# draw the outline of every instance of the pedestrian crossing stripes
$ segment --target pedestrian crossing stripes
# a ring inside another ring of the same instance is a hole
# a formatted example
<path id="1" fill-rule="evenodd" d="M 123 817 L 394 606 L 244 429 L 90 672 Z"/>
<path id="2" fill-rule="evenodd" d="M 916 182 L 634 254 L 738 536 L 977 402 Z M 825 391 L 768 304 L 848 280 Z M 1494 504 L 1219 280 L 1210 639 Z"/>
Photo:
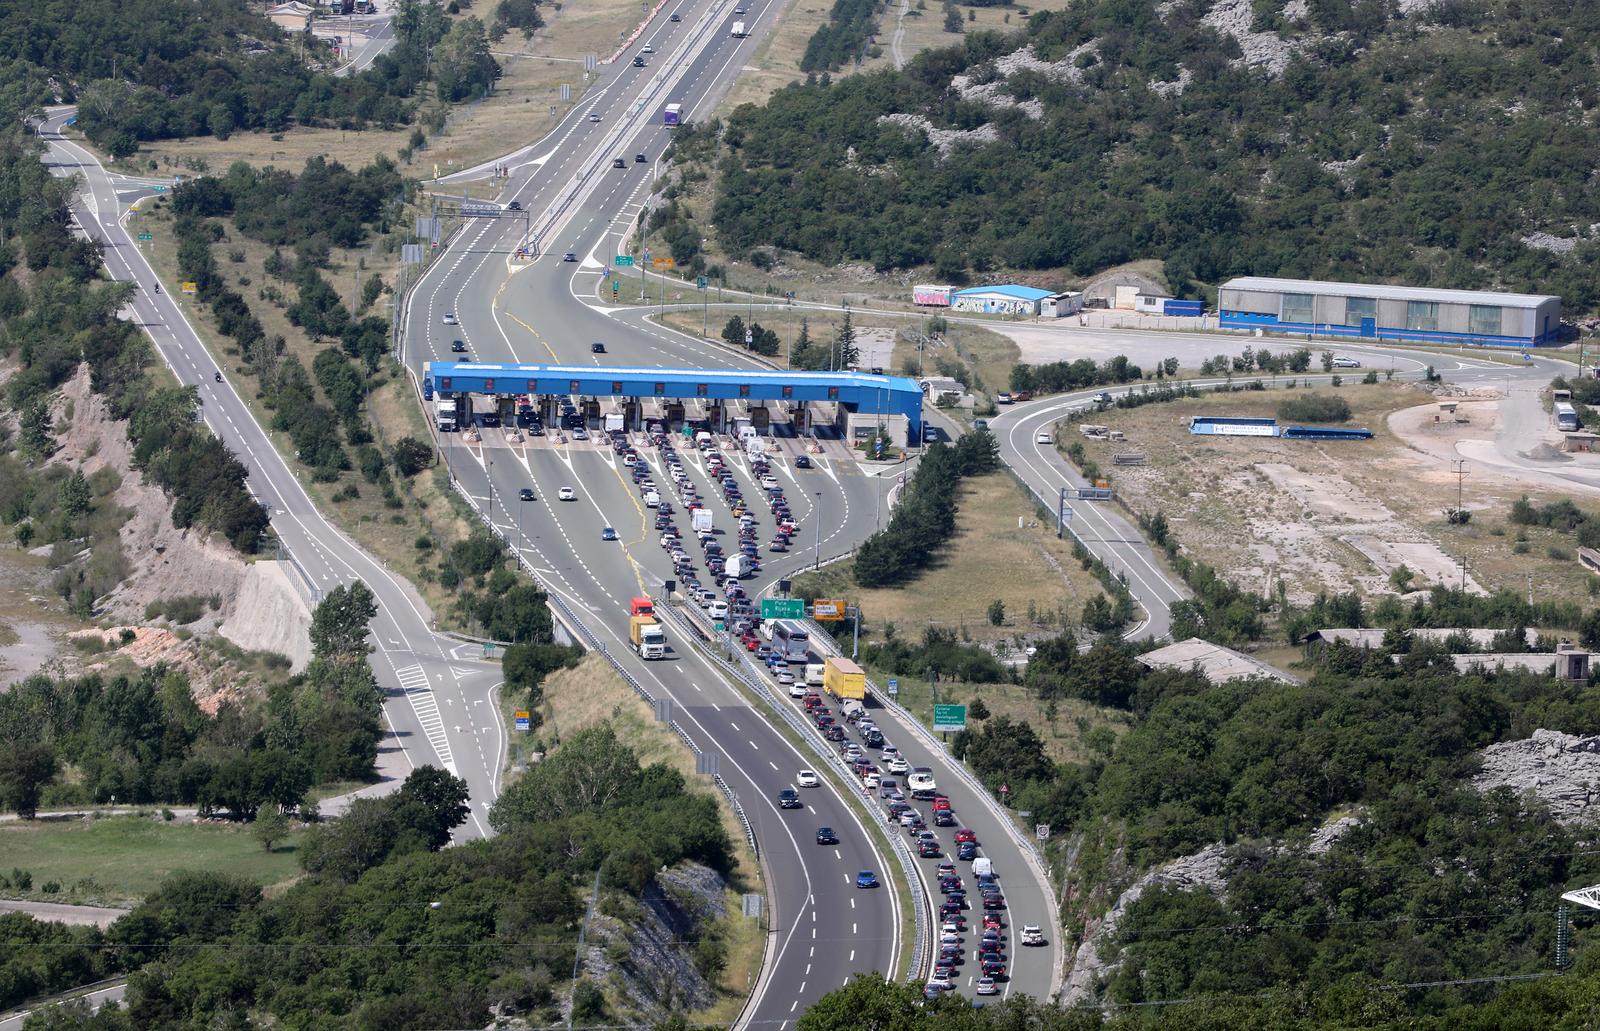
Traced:
<path id="1" fill-rule="evenodd" d="M 439 709 L 431 689 L 427 674 L 420 663 L 396 670 L 396 675 L 425 735 L 446 769 L 454 775 L 458 775 Z"/>

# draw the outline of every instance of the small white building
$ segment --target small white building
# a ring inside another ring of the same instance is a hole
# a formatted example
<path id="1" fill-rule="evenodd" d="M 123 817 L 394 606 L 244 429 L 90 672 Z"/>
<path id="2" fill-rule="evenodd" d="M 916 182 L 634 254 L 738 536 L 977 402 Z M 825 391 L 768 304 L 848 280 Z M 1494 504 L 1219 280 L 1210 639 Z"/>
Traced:
<path id="1" fill-rule="evenodd" d="M 1047 318 L 1061 318 L 1075 314 L 1083 309 L 1083 293 L 1074 291 L 1068 291 L 1053 295 L 1040 301 L 1040 316 Z"/>
<path id="2" fill-rule="evenodd" d="M 951 305 L 954 311 L 992 314 L 1026 315 L 1037 316 L 1043 301 L 1054 296 L 1051 291 L 1019 285 L 999 285 L 971 288 L 954 293 Z"/>
<path id="3" fill-rule="evenodd" d="M 282 29 L 289 32 L 310 32 L 313 24 L 314 8 L 297 0 L 289 0 L 289 2 L 269 8 L 266 12 L 267 17 Z"/>

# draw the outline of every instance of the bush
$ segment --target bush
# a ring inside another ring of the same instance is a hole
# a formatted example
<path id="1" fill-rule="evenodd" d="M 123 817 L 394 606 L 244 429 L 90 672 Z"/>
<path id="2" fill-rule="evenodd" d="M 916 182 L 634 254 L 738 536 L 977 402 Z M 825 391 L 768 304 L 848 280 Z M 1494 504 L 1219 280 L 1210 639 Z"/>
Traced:
<path id="1" fill-rule="evenodd" d="M 1352 412 L 1347 401 L 1342 398 L 1323 395 L 1303 394 L 1296 398 L 1284 400 L 1278 405 L 1278 418 L 1287 422 L 1331 423 L 1349 421 Z"/>

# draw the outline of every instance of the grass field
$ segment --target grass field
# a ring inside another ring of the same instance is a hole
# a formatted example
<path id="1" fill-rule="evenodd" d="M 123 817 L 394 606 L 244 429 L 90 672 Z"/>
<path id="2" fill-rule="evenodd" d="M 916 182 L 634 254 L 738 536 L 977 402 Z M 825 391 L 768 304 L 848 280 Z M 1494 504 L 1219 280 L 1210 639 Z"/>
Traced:
<path id="1" fill-rule="evenodd" d="M 155 889 L 168 875 L 181 870 L 226 872 L 268 885 L 290 879 L 297 873 L 296 836 L 292 836 L 268 854 L 245 826 L 191 823 L 166 823 L 157 817 L 119 816 L 93 820 L 14 822 L 0 824 L 0 870 L 24 869 L 32 875 L 33 889 L 24 896 L 11 891 L 12 896 L 83 904 L 116 905 L 136 901 Z M 41 887 L 49 881 L 60 882 L 61 892 L 45 894 Z"/>

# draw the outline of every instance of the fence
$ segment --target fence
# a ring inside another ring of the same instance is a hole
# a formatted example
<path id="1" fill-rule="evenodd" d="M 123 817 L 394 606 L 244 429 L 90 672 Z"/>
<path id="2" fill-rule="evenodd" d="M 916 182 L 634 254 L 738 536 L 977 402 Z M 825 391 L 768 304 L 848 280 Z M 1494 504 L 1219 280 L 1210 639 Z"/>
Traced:
<path id="1" fill-rule="evenodd" d="M 558 617 L 575 635 L 582 646 L 601 655 L 639 696 L 654 708 L 657 700 L 595 636 L 518 549 L 510 548 L 522 568 L 539 583 L 546 593 L 547 603 Z M 737 795 L 718 773 L 712 781 L 725 796 L 741 827 L 754 856 L 760 858 L 759 845 L 753 827 Z M 474 505 L 471 497 L 458 480 L 453 480 L 452 485 L 491 533 L 509 545 L 503 533 Z M 703 752 L 676 720 L 667 720 L 667 725 L 699 761 Z"/>
<path id="2" fill-rule="evenodd" d="M 758 674 L 746 648 L 733 646 L 728 637 L 719 635 L 701 611 L 684 606 L 682 610 L 669 603 L 656 612 L 673 620 L 683 639 L 689 641 L 767 704 L 811 750 L 821 762 L 849 775 L 844 782 L 850 784 L 855 775 L 845 766 L 841 757 L 820 738 L 815 728 L 801 719 L 793 707 L 774 693 L 769 679 Z M 925 973 L 929 944 L 930 905 L 914 857 L 898 832 L 876 805 L 866 804 L 865 808 L 883 829 L 910 889 L 915 927 L 909 974 L 910 979 L 919 979 Z"/>

